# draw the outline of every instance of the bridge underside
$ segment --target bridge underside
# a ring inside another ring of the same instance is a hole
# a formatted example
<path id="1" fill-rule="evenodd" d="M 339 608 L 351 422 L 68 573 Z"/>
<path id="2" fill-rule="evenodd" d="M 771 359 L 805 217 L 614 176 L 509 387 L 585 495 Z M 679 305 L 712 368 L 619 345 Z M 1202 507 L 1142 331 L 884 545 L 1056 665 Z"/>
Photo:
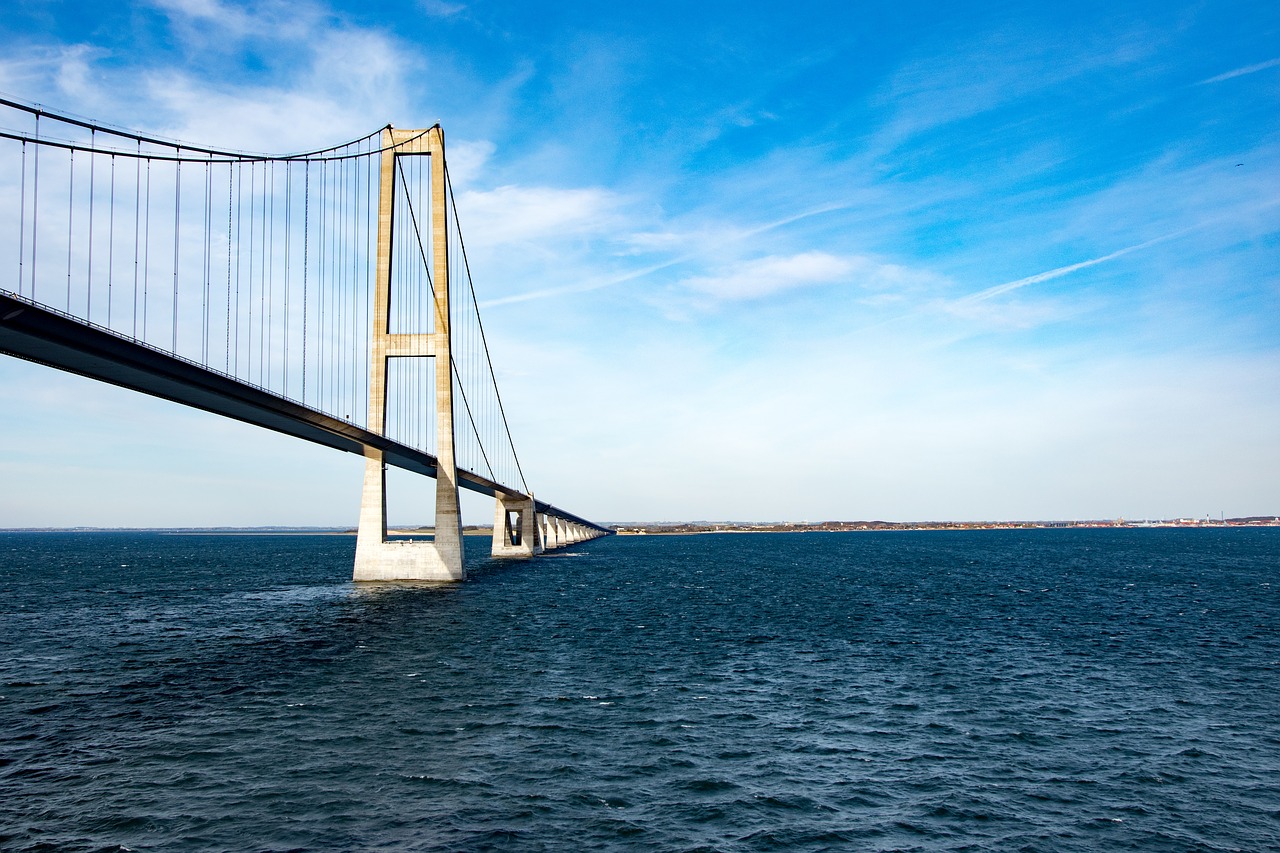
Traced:
<path id="1" fill-rule="evenodd" d="M 355 425 L 110 331 L 61 314 L 0 291 L 0 352 L 13 356 L 231 418 L 325 446 L 363 456 L 367 447 L 381 452 L 386 464 L 436 478 L 437 457 L 398 443 Z M 490 496 L 519 499 L 525 496 L 473 472 L 458 470 L 458 487 Z M 604 530 L 597 525 L 538 500 L 536 512 L 580 524 L 592 530 Z"/>

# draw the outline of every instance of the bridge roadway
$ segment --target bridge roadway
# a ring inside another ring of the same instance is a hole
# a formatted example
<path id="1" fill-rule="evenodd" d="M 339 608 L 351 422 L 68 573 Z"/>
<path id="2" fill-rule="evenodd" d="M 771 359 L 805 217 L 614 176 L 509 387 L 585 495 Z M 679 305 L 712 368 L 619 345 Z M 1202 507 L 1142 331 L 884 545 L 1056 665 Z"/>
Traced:
<path id="1" fill-rule="evenodd" d="M 259 426 L 318 444 L 363 456 L 366 447 L 382 450 L 387 464 L 436 478 L 438 461 L 434 455 L 397 443 L 354 424 L 313 409 L 194 362 L 168 354 L 149 345 L 29 301 L 11 293 L 0 291 L 0 352 Z M 477 473 L 458 469 L 458 486 L 489 496 L 522 499 L 528 497 Z M 597 524 L 541 501 L 535 501 L 536 511 L 602 532 L 611 532 Z"/>

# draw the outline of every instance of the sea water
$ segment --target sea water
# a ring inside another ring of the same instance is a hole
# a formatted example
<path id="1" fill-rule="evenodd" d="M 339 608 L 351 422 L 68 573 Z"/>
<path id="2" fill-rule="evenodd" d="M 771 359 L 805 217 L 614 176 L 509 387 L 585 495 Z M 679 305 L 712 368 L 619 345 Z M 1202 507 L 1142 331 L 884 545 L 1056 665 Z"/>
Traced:
<path id="1" fill-rule="evenodd" d="M 354 538 L 343 536 L 105 534 L 0 534 L 0 850 L 644 850 L 1265 851 L 1280 847 L 1280 529 L 903 532 L 610 537 L 530 561 L 491 562 L 483 539 L 467 540 L 471 581 L 455 586 L 351 584 Z"/>

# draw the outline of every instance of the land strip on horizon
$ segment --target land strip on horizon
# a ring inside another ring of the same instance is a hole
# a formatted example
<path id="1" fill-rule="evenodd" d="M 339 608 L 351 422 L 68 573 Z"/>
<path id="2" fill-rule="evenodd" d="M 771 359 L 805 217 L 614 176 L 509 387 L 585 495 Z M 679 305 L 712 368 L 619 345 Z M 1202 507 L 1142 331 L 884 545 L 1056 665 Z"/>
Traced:
<path id="1" fill-rule="evenodd" d="M 712 533 L 785 532 L 838 532 L 908 530 L 1043 529 L 1081 528 L 1139 528 L 1280 527 L 1280 514 L 1216 519 L 1187 517 L 1155 520 L 1114 519 L 1035 521 L 905 521 L 741 522 L 734 521 L 658 522 L 610 522 L 603 525 L 621 535 L 682 535 Z M 0 528 L 0 533 L 25 532 L 148 532 L 176 534 L 343 535 L 356 535 L 356 529 L 347 527 L 299 526 L 274 525 L 251 527 L 225 526 L 200 527 L 186 526 L 154 527 L 101 527 L 97 526 Z M 400 537 L 434 534 L 433 527 L 399 526 L 387 529 L 389 535 Z M 467 524 L 463 529 L 465 535 L 492 536 L 492 526 Z"/>
<path id="2" fill-rule="evenodd" d="M 1184 518 L 1153 520 L 1112 519 L 1051 521 L 918 521 L 904 522 L 880 521 L 766 522 L 682 522 L 616 523 L 605 525 L 622 535 L 667 535 L 713 533 L 776 532 L 831 532 L 909 530 L 1037 529 L 1064 528 L 1135 528 L 1158 527 L 1173 528 L 1206 527 L 1280 526 L 1280 516 L 1268 515 L 1233 518 Z"/>

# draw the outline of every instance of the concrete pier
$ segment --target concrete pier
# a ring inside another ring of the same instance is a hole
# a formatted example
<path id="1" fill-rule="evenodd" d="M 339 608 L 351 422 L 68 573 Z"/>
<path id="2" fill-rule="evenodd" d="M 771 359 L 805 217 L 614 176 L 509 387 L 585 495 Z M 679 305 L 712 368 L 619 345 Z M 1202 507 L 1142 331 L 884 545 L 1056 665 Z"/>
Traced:
<path id="1" fill-rule="evenodd" d="M 493 527 L 492 556 L 506 558 L 526 558 L 544 552 L 543 537 L 539 527 L 534 499 L 530 497 L 514 497 L 500 494 L 495 497 L 495 518 Z"/>

